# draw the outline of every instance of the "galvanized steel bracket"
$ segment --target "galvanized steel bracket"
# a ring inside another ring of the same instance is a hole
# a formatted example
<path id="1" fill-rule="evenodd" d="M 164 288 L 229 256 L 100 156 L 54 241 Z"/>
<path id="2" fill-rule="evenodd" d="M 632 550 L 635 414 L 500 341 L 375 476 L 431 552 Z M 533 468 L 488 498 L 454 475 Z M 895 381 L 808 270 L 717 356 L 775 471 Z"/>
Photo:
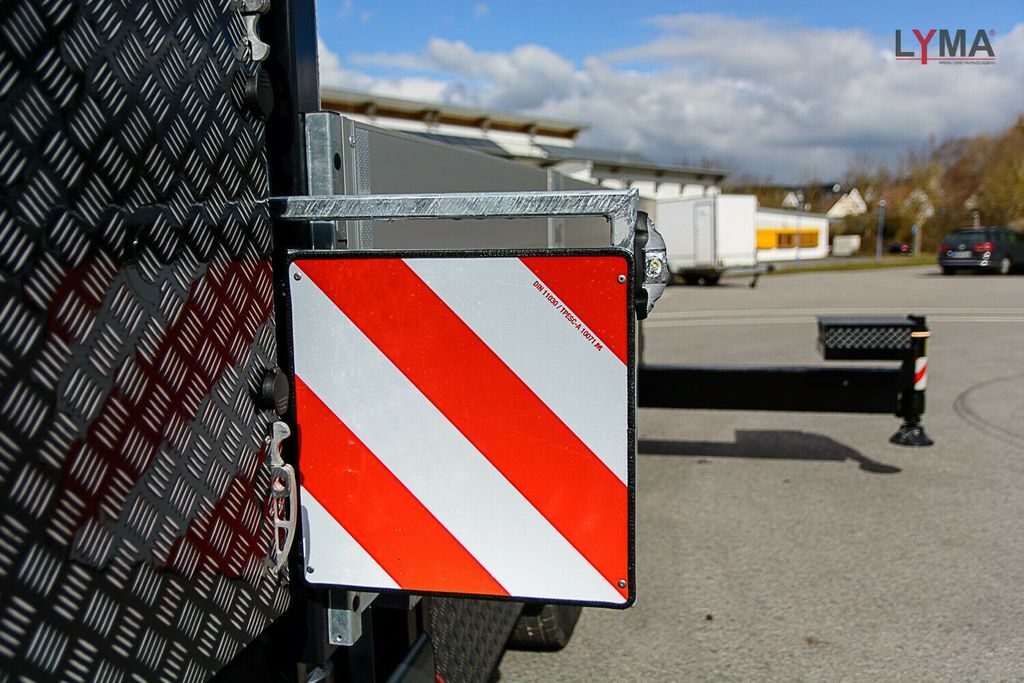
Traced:
<path id="1" fill-rule="evenodd" d="M 272 197 L 268 201 L 269 210 L 275 218 L 288 221 L 434 219 L 537 218 L 561 218 L 587 216 L 603 216 L 610 222 L 610 244 L 628 248 L 636 221 L 639 192 L 633 190 L 608 190 L 411 194 L 339 195 Z"/>

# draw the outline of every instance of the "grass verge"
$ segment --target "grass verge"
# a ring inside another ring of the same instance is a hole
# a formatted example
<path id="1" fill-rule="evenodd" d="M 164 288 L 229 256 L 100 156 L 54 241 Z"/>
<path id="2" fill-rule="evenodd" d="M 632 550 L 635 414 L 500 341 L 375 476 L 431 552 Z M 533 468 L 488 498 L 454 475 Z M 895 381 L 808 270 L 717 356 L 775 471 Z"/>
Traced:
<path id="1" fill-rule="evenodd" d="M 774 270 L 766 275 L 783 275 L 796 273 L 863 270 L 931 265 L 936 265 L 936 256 L 932 254 L 924 254 L 919 256 L 884 256 L 880 263 L 873 260 L 854 260 L 847 262 L 840 262 L 832 261 L 825 263 L 810 263 L 796 267 L 788 266 Z"/>

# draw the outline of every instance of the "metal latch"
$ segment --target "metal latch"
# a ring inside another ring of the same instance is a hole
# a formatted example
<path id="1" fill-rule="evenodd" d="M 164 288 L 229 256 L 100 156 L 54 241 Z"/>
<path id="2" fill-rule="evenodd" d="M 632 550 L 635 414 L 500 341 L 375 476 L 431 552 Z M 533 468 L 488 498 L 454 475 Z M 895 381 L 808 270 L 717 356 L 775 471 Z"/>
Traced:
<path id="1" fill-rule="evenodd" d="M 298 512 L 297 488 L 294 468 L 289 464 L 285 463 L 281 455 L 282 442 L 292 434 L 289 427 L 284 421 L 275 421 L 272 425 L 272 432 L 268 449 L 271 469 L 271 484 L 268 510 L 273 532 L 272 545 L 268 561 L 269 567 L 273 573 L 280 575 L 280 571 L 287 561 L 295 536 Z"/>
<path id="2" fill-rule="evenodd" d="M 232 0 L 232 6 L 241 16 L 245 27 L 246 33 L 236 46 L 235 51 L 236 57 L 241 60 L 251 60 L 255 62 L 262 62 L 268 58 L 270 51 L 270 46 L 260 39 L 258 28 L 258 23 L 262 15 L 266 13 L 270 6 L 270 0 Z"/>

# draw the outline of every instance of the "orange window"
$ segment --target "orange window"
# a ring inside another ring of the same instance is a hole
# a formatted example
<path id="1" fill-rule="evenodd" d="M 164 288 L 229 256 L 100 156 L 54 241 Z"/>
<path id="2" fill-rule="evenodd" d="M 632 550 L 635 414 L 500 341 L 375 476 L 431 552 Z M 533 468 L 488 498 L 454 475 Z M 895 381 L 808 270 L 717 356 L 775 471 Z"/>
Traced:
<path id="1" fill-rule="evenodd" d="M 756 245 L 757 249 L 772 249 L 776 248 L 777 231 L 770 229 L 758 229 L 756 232 Z"/>

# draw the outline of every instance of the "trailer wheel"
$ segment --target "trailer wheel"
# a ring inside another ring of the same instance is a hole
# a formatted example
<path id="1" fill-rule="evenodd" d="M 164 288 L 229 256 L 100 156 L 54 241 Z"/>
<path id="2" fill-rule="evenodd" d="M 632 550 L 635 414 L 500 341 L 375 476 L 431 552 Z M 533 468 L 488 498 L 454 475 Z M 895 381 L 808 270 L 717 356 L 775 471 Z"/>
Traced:
<path id="1" fill-rule="evenodd" d="M 720 275 L 710 275 L 703 278 L 703 284 L 707 286 L 714 286 L 718 284 L 720 279 Z"/>
<path id="2" fill-rule="evenodd" d="M 562 649 L 568 644 L 580 615 L 582 607 L 565 605 L 529 604 L 526 605 L 509 638 L 507 648 L 515 650 L 538 651 L 557 651 Z"/>
<path id="3" fill-rule="evenodd" d="M 699 284 L 700 279 L 698 276 L 690 275 L 683 276 L 684 283 L 688 286 L 695 286 Z"/>

